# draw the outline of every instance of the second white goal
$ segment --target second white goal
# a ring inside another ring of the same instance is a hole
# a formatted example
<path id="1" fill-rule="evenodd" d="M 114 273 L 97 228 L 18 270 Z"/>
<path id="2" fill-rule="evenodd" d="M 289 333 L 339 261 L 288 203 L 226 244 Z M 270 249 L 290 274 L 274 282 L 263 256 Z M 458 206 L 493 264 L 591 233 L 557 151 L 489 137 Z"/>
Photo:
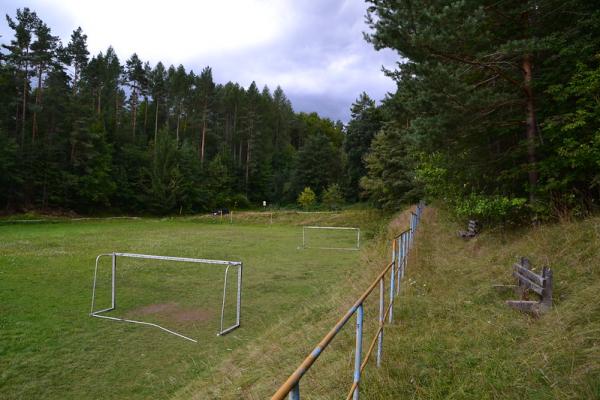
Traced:
<path id="1" fill-rule="evenodd" d="M 302 248 L 334 250 L 360 250 L 360 229 L 355 227 L 343 227 L 321 226 L 303 226 L 302 237 Z"/>

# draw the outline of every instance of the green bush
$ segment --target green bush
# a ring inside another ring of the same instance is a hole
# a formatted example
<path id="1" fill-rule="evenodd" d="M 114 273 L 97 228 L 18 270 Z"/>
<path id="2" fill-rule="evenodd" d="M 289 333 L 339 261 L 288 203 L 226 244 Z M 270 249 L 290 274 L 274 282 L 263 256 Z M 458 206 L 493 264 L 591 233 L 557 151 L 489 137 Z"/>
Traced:
<path id="1" fill-rule="evenodd" d="M 322 195 L 322 204 L 331 210 L 335 210 L 339 209 L 344 203 L 343 193 L 339 184 L 331 184 L 324 191 Z"/>
<path id="2" fill-rule="evenodd" d="M 297 201 L 300 206 L 304 209 L 308 209 L 315 205 L 316 200 L 316 196 L 313 190 L 309 187 L 305 187 L 303 191 L 299 194 Z"/>
<path id="3" fill-rule="evenodd" d="M 248 199 L 244 194 L 239 193 L 231 196 L 227 203 L 231 209 L 246 209 L 250 207 L 250 203 Z"/>
<path id="4" fill-rule="evenodd" d="M 468 219 L 475 219 L 485 223 L 496 224 L 512 224 L 521 222 L 528 212 L 527 200 L 524 198 L 512 198 L 498 195 L 488 196 L 477 194 L 473 194 L 461 200 L 457 201 L 455 208 L 455 212 L 458 217 Z"/>

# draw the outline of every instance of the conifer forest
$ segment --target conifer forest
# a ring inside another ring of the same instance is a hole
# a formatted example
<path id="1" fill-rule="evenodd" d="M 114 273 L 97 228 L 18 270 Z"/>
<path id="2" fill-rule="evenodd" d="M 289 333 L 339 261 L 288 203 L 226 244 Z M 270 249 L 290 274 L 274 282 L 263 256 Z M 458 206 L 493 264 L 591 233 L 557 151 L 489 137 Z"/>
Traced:
<path id="1" fill-rule="evenodd" d="M 295 112 L 283 89 L 214 81 L 210 65 L 196 70 L 184 65 L 151 64 L 135 54 L 120 60 L 112 46 L 97 54 L 89 54 L 86 32 L 75 26 L 69 41 L 63 43 L 35 11 L 24 7 L 5 16 L 14 36 L 0 38 L 0 207 L 7 212 L 30 210 L 70 210 L 81 213 L 169 214 L 203 212 L 219 207 L 256 207 L 264 201 L 277 206 L 295 205 L 304 188 L 313 190 L 317 202 L 347 203 L 364 202 L 390 210 L 420 198 L 443 200 L 457 216 L 477 216 L 484 220 L 524 220 L 552 218 L 564 212 L 584 215 L 596 209 L 600 196 L 600 9 L 595 2 L 578 0 L 481 1 L 411 1 L 367 0 L 364 39 L 376 49 L 393 49 L 397 54 L 397 64 L 382 72 L 395 82 L 397 90 L 379 101 L 357 92 L 349 122 L 333 121 L 315 113 Z"/>

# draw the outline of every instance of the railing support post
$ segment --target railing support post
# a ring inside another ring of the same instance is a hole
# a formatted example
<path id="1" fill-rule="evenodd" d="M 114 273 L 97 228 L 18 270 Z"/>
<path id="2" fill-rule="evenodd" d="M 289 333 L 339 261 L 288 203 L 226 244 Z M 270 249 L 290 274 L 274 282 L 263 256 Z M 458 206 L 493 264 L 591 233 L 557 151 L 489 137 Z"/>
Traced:
<path id="1" fill-rule="evenodd" d="M 402 273 L 402 277 L 404 277 L 408 261 L 408 236 L 406 233 L 403 238 L 403 248 L 404 246 L 403 255 L 403 262 Z"/>
<path id="2" fill-rule="evenodd" d="M 392 247 L 392 265 L 390 277 L 390 303 L 389 320 L 388 318 L 389 323 L 393 323 L 393 306 L 395 291 L 395 267 L 397 266 L 396 251 L 396 242 L 394 239 L 392 242 L 393 249 Z"/>
<path id="3" fill-rule="evenodd" d="M 413 213 L 411 213 L 410 224 L 410 237 L 409 248 L 412 248 L 415 232 L 415 214 Z"/>
<path id="4" fill-rule="evenodd" d="M 354 380 L 356 387 L 353 394 L 353 400 L 359 400 L 359 384 L 361 372 L 362 341 L 363 329 L 363 304 L 360 304 L 357 310 L 356 329 L 356 338 L 355 357 Z"/>
<path id="5" fill-rule="evenodd" d="M 402 277 L 403 250 L 401 244 L 402 240 L 402 236 L 400 236 L 400 237 L 396 239 L 397 257 L 397 280 L 396 278 L 397 283 L 396 294 L 399 295 L 400 293 L 400 284 Z"/>
<path id="6" fill-rule="evenodd" d="M 380 280 L 380 288 L 379 311 L 379 317 L 380 331 L 378 339 L 377 357 L 376 362 L 377 367 L 381 366 L 383 339 L 384 314 L 385 295 L 384 280 L 383 276 Z"/>
<path id="7" fill-rule="evenodd" d="M 289 393 L 288 399 L 291 400 L 300 400 L 300 392 L 299 383 L 297 383 Z"/>
<path id="8" fill-rule="evenodd" d="M 400 296 L 400 283 L 402 280 L 403 275 L 404 277 L 404 250 L 402 247 L 403 236 L 398 237 L 398 279 L 395 279 L 398 281 L 396 290 L 396 294 Z"/>

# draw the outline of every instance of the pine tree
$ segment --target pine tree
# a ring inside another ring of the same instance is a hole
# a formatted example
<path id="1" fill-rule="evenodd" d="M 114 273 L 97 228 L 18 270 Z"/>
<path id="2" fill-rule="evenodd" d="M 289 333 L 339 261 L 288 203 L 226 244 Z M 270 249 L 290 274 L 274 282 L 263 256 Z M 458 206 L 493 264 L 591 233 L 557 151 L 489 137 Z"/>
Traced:
<path id="1" fill-rule="evenodd" d="M 81 72 L 87 66 L 89 52 L 87 48 L 87 35 L 83 34 L 81 27 L 79 27 L 73 31 L 70 42 L 66 48 L 66 55 L 69 65 L 73 66 L 74 70 L 73 75 L 73 81 L 72 85 L 74 94 L 78 91 L 78 86 Z"/>
<path id="2" fill-rule="evenodd" d="M 204 164 L 207 134 L 211 115 L 211 109 L 215 94 L 215 85 L 212 76 L 212 69 L 209 67 L 205 67 L 197 78 L 196 83 L 196 89 L 197 107 L 201 117 L 201 123 L 199 143 L 199 156 L 201 164 Z"/>
<path id="3" fill-rule="evenodd" d="M 19 128 L 21 137 L 20 136 L 21 149 L 24 145 L 25 141 L 25 133 L 27 110 L 27 99 L 29 94 L 30 78 L 32 77 L 31 64 L 31 46 L 34 32 L 39 23 L 38 15 L 27 7 L 22 10 L 17 8 L 16 17 L 16 21 L 6 14 L 6 18 L 8 25 L 15 33 L 15 39 L 11 40 L 10 45 L 1 45 L 10 52 L 6 57 L 7 61 L 14 69 L 19 77 L 21 92 L 20 96 L 21 100 L 20 109 L 17 105 L 16 112 L 16 120 L 20 122 L 20 127 L 16 125 L 15 137 L 17 137 Z"/>
<path id="4" fill-rule="evenodd" d="M 167 75 L 164 66 L 161 62 L 158 62 L 151 74 L 150 83 L 150 90 L 155 106 L 154 131 L 154 148 L 157 149 L 156 144 L 158 140 L 159 116 L 159 110 L 161 102 L 165 102 L 166 92 L 166 85 Z"/>
<path id="5" fill-rule="evenodd" d="M 378 132 L 382 125 L 382 117 L 380 111 L 376 106 L 374 102 L 364 91 L 352 105 L 351 110 L 351 118 L 347 128 L 344 143 L 344 147 L 347 157 L 347 169 L 348 181 L 346 189 L 346 197 L 354 201 L 358 200 L 359 182 L 360 178 L 366 174 L 366 170 L 363 158 L 368 151 L 374 136 Z"/>
<path id="6" fill-rule="evenodd" d="M 135 52 L 126 62 L 125 71 L 125 76 L 127 83 L 131 89 L 130 101 L 131 109 L 132 136 L 134 140 L 136 136 L 137 111 L 138 99 L 139 93 L 146 79 L 145 73 L 142 62 Z"/>
<path id="7" fill-rule="evenodd" d="M 32 142 L 35 142 L 36 136 L 38 129 L 38 124 L 37 115 L 42 106 L 43 78 L 46 73 L 48 68 L 55 60 L 58 41 L 58 37 L 50 35 L 50 28 L 39 19 L 35 29 L 36 41 L 31 44 L 32 65 L 37 69 L 37 85 L 35 103 L 35 107 L 33 112 L 32 131 Z"/>

